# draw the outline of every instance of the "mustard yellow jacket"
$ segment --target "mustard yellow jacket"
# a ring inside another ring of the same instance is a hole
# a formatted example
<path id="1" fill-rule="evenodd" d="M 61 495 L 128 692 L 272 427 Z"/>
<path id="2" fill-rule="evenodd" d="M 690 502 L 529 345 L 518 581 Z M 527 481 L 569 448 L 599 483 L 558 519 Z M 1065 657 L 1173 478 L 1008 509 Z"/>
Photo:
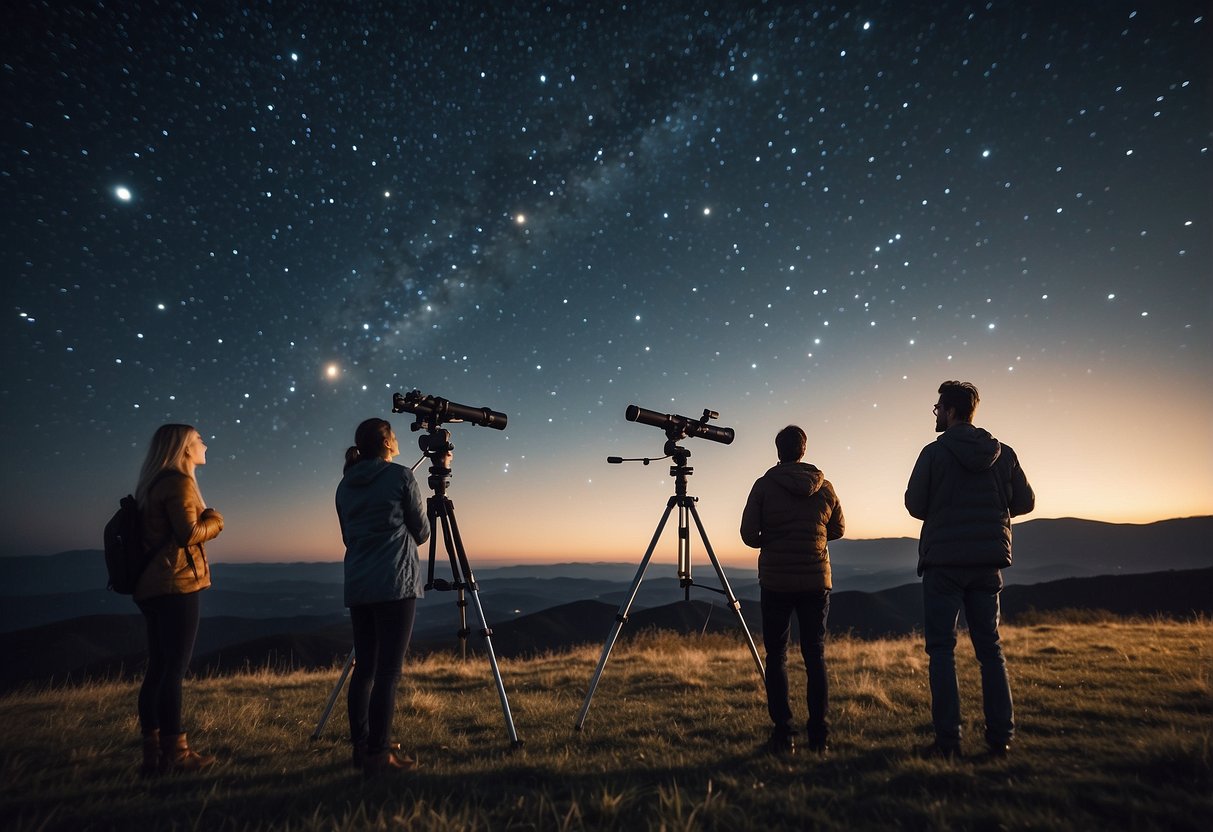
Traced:
<path id="1" fill-rule="evenodd" d="M 143 512 L 144 542 L 153 552 L 150 563 L 138 581 L 133 597 L 137 601 L 163 595 L 192 593 L 211 586 L 209 566 L 203 543 L 216 537 L 223 528 L 223 518 L 216 510 L 205 507 L 194 480 L 185 474 L 173 472 L 165 475 L 152 484 Z"/>

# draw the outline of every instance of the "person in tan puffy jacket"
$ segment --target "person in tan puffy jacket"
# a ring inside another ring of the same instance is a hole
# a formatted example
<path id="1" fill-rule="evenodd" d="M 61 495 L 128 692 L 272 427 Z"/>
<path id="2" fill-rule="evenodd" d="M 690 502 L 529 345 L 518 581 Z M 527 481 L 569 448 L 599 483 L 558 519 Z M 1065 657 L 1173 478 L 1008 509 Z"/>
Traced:
<path id="1" fill-rule="evenodd" d="M 142 466 L 135 494 L 143 518 L 143 544 L 152 553 L 149 564 L 140 577 L 133 596 L 145 620 L 148 639 L 148 664 L 137 702 L 143 742 L 142 774 L 197 770 L 212 764 L 215 758 L 191 750 L 182 726 L 182 683 L 192 655 L 200 617 L 199 592 L 212 584 L 204 544 L 223 530 L 222 514 L 206 506 L 195 478 L 195 467 L 205 464 L 207 447 L 197 429 L 187 425 L 166 424 L 156 430 Z"/>
<path id="2" fill-rule="evenodd" d="M 800 646 L 806 669 L 808 717 L 806 728 L 809 749 L 817 754 L 827 750 L 829 733 L 828 675 L 824 656 L 832 580 L 828 542 L 842 537 L 846 528 L 841 503 L 831 483 L 819 468 L 803 461 L 808 439 L 802 428 L 790 424 L 775 436 L 778 463 L 754 483 L 742 515 L 740 534 L 745 545 L 760 549 L 758 561 L 763 637 L 767 660 L 765 677 L 769 714 L 774 726 L 767 746 L 774 753 L 794 753 L 796 733 L 789 699 L 788 652 L 792 618 L 795 614 L 800 628 Z"/>

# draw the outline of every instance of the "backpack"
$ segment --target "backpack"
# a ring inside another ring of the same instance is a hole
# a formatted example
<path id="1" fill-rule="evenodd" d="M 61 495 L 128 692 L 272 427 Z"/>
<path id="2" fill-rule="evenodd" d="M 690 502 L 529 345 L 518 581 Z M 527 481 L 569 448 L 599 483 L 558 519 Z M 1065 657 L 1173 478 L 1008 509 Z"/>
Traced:
<path id="1" fill-rule="evenodd" d="M 104 554 L 108 577 L 107 588 L 120 594 L 128 595 L 133 594 L 138 581 L 151 559 L 151 553 L 143 546 L 142 514 L 134 497 L 128 494 L 120 500 L 119 508 L 104 527 Z"/>
<path id="2" fill-rule="evenodd" d="M 152 549 L 144 545 L 142 515 L 135 498 L 129 494 L 119 501 L 119 508 L 105 526 L 103 535 L 104 543 L 104 555 L 108 577 L 107 588 L 117 593 L 127 595 L 133 594 L 139 579 L 151 561 Z M 162 478 L 172 471 L 161 471 L 148 486 L 149 490 Z"/>

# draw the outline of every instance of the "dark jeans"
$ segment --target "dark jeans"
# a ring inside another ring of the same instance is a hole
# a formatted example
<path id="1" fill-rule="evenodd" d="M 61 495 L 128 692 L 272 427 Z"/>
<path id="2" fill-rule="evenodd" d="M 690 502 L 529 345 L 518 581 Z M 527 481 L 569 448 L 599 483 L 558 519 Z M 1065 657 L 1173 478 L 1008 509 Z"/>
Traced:
<path id="1" fill-rule="evenodd" d="M 368 755 L 385 751 L 389 744 L 397 684 L 401 675 L 403 660 L 410 641 L 415 617 L 416 598 L 398 600 L 350 607 L 356 661 L 350 680 L 347 701 L 352 745 L 366 748 Z"/>
<path id="2" fill-rule="evenodd" d="M 136 602 L 145 619 L 148 647 L 148 664 L 138 699 L 138 710 L 142 734 L 147 735 L 158 728 L 165 735 L 182 734 L 182 683 L 191 659 L 198 629 L 200 610 L 199 592 L 159 596 Z"/>
<path id="3" fill-rule="evenodd" d="M 808 712 L 807 732 L 810 742 L 824 742 L 828 734 L 828 682 L 824 654 L 830 598 L 829 590 L 798 592 L 779 592 L 762 588 L 761 599 L 763 640 L 766 653 L 766 685 L 769 713 L 777 733 L 790 736 L 796 734 L 790 705 L 787 664 L 792 614 L 796 615 L 801 633 L 800 646 L 806 669 Z"/>
<path id="4" fill-rule="evenodd" d="M 989 744 L 1004 744 L 1010 742 L 1014 734 L 1013 703 L 998 631 L 1000 613 L 999 594 L 1003 584 L 1000 570 L 996 568 L 936 567 L 927 567 L 923 575 L 924 626 L 932 702 L 932 717 L 937 740 L 949 744 L 959 742 L 961 735 L 960 699 L 954 657 L 959 612 L 963 607 L 976 657 L 980 665 L 985 719 L 985 738 Z"/>

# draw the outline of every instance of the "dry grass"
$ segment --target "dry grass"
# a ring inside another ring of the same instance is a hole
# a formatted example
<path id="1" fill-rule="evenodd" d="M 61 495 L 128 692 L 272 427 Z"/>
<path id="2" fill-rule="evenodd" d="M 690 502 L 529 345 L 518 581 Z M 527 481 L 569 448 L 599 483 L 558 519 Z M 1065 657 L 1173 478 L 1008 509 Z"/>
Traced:
<path id="1" fill-rule="evenodd" d="M 347 767 L 343 698 L 320 741 L 307 741 L 338 672 L 279 675 L 263 672 L 186 683 L 192 742 L 222 759 L 204 775 L 142 781 L 134 776 L 138 747 L 133 684 L 109 682 L 74 688 L 25 691 L 0 699 L 4 738 L 0 745 L 0 822 L 6 830 L 97 829 L 415 829 L 1074 828 L 1206 829 L 1213 821 L 1210 739 L 1213 729 L 1210 623 L 1102 622 L 1006 628 L 1004 634 L 1021 730 L 1015 753 L 1003 762 L 980 756 L 980 686 L 970 652 L 959 653 L 970 757 L 955 762 L 921 761 L 911 752 L 930 735 L 925 656 L 918 640 L 833 640 L 828 647 L 835 742 L 828 755 L 773 758 L 759 750 L 768 726 L 761 686 L 747 648 L 731 638 L 648 635 L 617 645 L 580 734 L 572 726 L 598 656 L 599 645 L 528 660 L 500 662 L 523 749 L 512 753 L 488 662 L 431 656 L 408 665 L 398 702 L 397 738 L 422 759 L 423 768 L 413 775 L 367 782 Z M 793 674 L 792 690 L 803 691 L 802 671 Z"/>

